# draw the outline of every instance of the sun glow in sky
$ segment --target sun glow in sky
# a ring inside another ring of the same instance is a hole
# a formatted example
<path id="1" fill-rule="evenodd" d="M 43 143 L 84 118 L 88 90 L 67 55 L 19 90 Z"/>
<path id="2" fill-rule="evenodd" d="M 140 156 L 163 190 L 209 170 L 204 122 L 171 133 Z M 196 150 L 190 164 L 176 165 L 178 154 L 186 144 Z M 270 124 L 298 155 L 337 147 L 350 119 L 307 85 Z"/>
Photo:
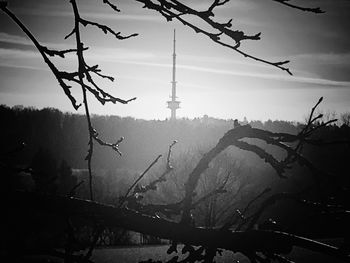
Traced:
<path id="1" fill-rule="evenodd" d="M 178 22 L 168 22 L 157 13 L 143 9 L 141 4 L 130 0 L 114 1 L 122 11 L 116 14 L 97 0 L 82 0 L 78 2 L 82 17 L 105 24 L 126 35 L 137 32 L 139 36 L 126 40 L 120 41 L 93 28 L 83 28 L 83 42 L 91 48 L 86 52 L 86 60 L 90 65 L 99 64 L 104 73 L 114 76 L 116 82 L 100 81 L 101 86 L 117 97 L 127 99 L 137 96 L 137 100 L 125 105 L 101 105 L 91 97 L 90 104 L 92 113 L 125 116 L 148 119 L 166 119 L 171 113 L 165 106 L 171 92 L 172 44 L 173 28 L 177 33 L 177 94 L 182 106 L 177 112 L 179 117 L 200 117 L 205 114 L 214 117 L 227 119 L 231 118 L 268 119 L 303 120 L 320 96 L 324 96 L 323 111 L 350 112 L 350 2 L 345 0 L 292 1 L 302 5 L 319 6 L 327 13 L 318 15 L 291 9 L 269 0 L 232 0 L 224 6 L 217 9 L 217 19 L 224 22 L 233 17 L 233 27 L 243 30 L 250 34 L 262 32 L 262 41 L 242 42 L 242 50 L 270 61 L 291 60 L 290 66 L 293 76 L 267 65 L 244 58 L 233 51 L 212 42 L 204 36 L 195 33 Z M 54 107 L 64 111 L 74 111 L 55 78 L 29 40 L 5 14 L 0 13 L 0 104 L 42 107 Z M 71 7 L 68 1 L 40 0 L 9 0 L 9 7 L 27 26 L 44 46 L 66 49 L 75 47 L 72 40 L 64 40 L 64 36 L 71 31 L 73 23 Z M 73 55 L 64 60 L 54 59 L 62 70 L 74 69 L 77 60 Z M 205 10 L 212 1 L 187 1 L 194 8 Z M 81 95 L 78 88 L 72 92 L 81 101 Z"/>

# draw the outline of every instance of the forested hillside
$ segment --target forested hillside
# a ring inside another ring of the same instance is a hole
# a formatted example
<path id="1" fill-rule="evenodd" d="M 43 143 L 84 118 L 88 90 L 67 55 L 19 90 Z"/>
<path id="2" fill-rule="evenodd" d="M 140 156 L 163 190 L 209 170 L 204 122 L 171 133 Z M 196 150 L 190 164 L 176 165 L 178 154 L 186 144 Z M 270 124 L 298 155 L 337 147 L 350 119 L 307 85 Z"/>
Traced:
<path id="1" fill-rule="evenodd" d="M 120 157 L 110 150 L 97 147 L 94 159 L 94 168 L 101 169 L 124 168 L 137 171 L 144 168 L 148 162 L 159 154 L 166 153 L 168 145 L 174 140 L 178 141 L 174 154 L 211 146 L 229 129 L 233 127 L 233 120 L 221 120 L 208 117 L 193 119 L 181 119 L 175 122 L 155 120 L 149 121 L 136 119 L 129 117 L 123 118 L 116 116 L 93 116 L 92 121 L 95 127 L 100 132 L 100 137 L 109 141 L 117 141 L 121 136 L 125 137 L 125 141 L 120 144 L 120 149 L 124 156 Z M 57 161 L 64 159 L 74 168 L 85 168 L 86 164 L 84 160 L 87 149 L 87 132 L 85 116 L 76 114 L 63 113 L 58 110 L 50 108 L 39 110 L 33 108 L 13 107 L 0 106 L 0 118 L 2 123 L 1 136 L 7 139 L 1 143 L 4 151 L 12 149 L 23 142 L 27 145 L 20 155 L 22 164 L 29 163 L 40 148 L 44 148 L 50 151 Z M 258 120 L 250 123 L 253 127 L 257 127 L 272 131 L 281 131 L 295 134 L 298 129 L 293 123 L 282 121 L 270 121 L 263 123 Z"/>
<path id="2" fill-rule="evenodd" d="M 182 119 L 173 122 L 166 120 L 160 121 L 154 120 L 150 121 L 114 116 L 92 116 L 92 122 L 100 133 L 100 137 L 113 142 L 125 135 L 125 139 L 120 145 L 122 156 L 107 148 L 101 147 L 96 147 L 96 153 L 93 158 L 95 179 L 94 186 L 97 192 L 97 198 L 106 202 L 123 194 L 135 179 L 159 154 L 163 155 L 162 161 L 157 163 L 151 174 L 144 179 L 146 181 L 159 175 L 164 168 L 167 150 L 169 146 L 174 140 L 178 141 L 172 151 L 171 161 L 178 181 L 173 183 L 170 188 L 175 186 L 179 189 L 164 189 L 158 193 L 157 199 L 166 194 L 177 200 L 179 194 L 187 175 L 206 151 L 215 144 L 224 133 L 234 126 L 234 120 L 218 120 L 206 116 L 192 120 Z M 33 168 L 45 164 L 44 170 L 49 174 L 53 181 L 59 181 L 62 173 L 69 176 L 64 180 L 65 187 L 59 186 L 61 193 L 68 192 L 78 181 L 87 179 L 85 157 L 87 153 L 87 133 L 85 117 L 77 114 L 63 113 L 55 109 L 49 108 L 40 110 L 31 108 L 0 106 L 0 121 L 4 124 L 1 130 L 1 144 L 2 152 L 7 153 L 15 150 L 15 157 L 8 158 L 16 161 L 15 166 L 25 168 Z M 302 167 L 292 169 L 288 174 L 289 180 L 279 179 L 269 165 L 252 153 L 232 147 L 227 150 L 215 161 L 207 172 L 203 185 L 204 192 L 216 187 L 228 171 L 233 172 L 233 192 L 245 186 L 252 196 L 271 184 L 278 185 L 279 190 L 286 188 L 300 189 L 313 181 L 306 174 Z M 339 176 L 339 180 L 344 180 L 345 186 L 349 185 L 349 179 L 345 175 L 348 168 L 347 162 L 350 158 L 350 149 L 348 144 L 335 144 L 319 146 L 308 146 L 302 151 L 316 166 Z M 284 121 L 268 121 L 263 123 L 259 121 L 251 121 L 248 125 L 270 131 L 297 134 L 303 125 Z M 340 127 L 334 125 L 316 130 L 313 138 L 326 138 L 333 141 L 349 140 L 350 136 L 349 128 L 346 124 Z M 280 160 L 285 157 L 285 153 L 256 139 L 255 143 L 261 146 Z M 80 196 L 87 197 L 87 184 L 80 189 Z M 73 168 L 73 175 L 71 179 L 67 166 Z M 241 121 L 242 126 L 248 123 Z"/>

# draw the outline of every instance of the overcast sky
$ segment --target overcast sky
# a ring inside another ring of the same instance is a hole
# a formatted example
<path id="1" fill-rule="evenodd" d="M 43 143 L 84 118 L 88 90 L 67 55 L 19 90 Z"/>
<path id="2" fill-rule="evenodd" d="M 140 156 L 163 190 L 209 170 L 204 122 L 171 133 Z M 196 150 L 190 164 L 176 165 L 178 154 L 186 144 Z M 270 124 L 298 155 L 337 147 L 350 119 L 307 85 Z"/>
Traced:
<path id="1" fill-rule="evenodd" d="M 217 9 L 217 19 L 223 22 L 233 17 L 233 27 L 251 33 L 262 32 L 262 40 L 242 43 L 242 49 L 256 56 L 273 61 L 291 59 L 290 68 L 294 76 L 272 67 L 242 57 L 233 51 L 212 42 L 204 36 L 195 33 L 178 22 L 167 22 L 157 13 L 143 9 L 141 4 L 131 0 L 114 1 L 123 12 L 117 13 L 110 10 L 98 0 L 78 0 L 82 17 L 107 24 L 112 28 L 125 34 L 139 33 L 138 37 L 120 41 L 93 28 L 83 29 L 83 41 L 90 48 L 85 57 L 91 65 L 99 64 L 104 72 L 116 77 L 115 83 L 101 82 L 102 86 L 116 96 L 126 99 L 137 96 L 137 100 L 127 105 L 112 105 L 102 106 L 90 97 L 92 113 L 126 116 L 149 119 L 164 119 L 170 116 L 170 110 L 165 107 L 171 91 L 172 41 L 173 28 L 177 33 L 177 94 L 182 106 L 177 112 L 179 117 L 200 117 L 204 115 L 226 119 L 235 118 L 262 119 L 303 120 L 320 96 L 324 96 L 323 111 L 345 112 L 350 110 L 350 0 L 325 0 L 291 1 L 296 4 L 321 7 L 327 13 L 317 15 L 288 8 L 269 0 L 233 0 L 224 6 Z M 38 108 L 53 107 L 66 111 L 74 110 L 53 75 L 22 31 L 4 14 L 0 12 L 0 104 L 34 106 Z M 9 7 L 27 26 L 42 44 L 58 48 L 74 48 L 72 40 L 64 40 L 64 36 L 71 31 L 73 23 L 71 7 L 68 0 L 9 0 Z M 67 70 L 72 69 L 77 59 L 71 55 L 64 61 L 56 60 L 61 69 Z M 212 1 L 185 1 L 195 8 L 205 10 Z M 80 101 L 81 95 L 78 89 L 74 93 Z"/>

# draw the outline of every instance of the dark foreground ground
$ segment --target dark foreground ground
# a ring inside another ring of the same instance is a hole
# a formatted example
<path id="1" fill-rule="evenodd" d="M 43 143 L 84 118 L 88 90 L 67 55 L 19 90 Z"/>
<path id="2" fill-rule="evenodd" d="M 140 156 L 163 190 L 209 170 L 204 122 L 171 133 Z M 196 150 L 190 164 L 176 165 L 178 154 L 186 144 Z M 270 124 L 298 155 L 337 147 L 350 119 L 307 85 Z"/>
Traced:
<path id="1" fill-rule="evenodd" d="M 93 261 L 97 263 L 135 263 L 152 259 L 156 261 L 159 260 L 163 262 L 172 258 L 175 254 L 171 255 L 167 255 L 166 252 L 169 246 L 147 246 L 133 247 L 115 248 L 111 248 L 95 249 L 93 257 Z M 320 263 L 332 263 L 343 262 L 321 254 L 311 252 L 300 248 L 297 248 L 292 251 L 292 253 L 287 257 L 297 263 L 315 262 Z M 239 253 L 234 254 L 231 252 L 224 252 L 222 256 L 217 256 L 216 261 L 218 263 L 234 262 L 245 263 L 249 262 L 246 258 Z"/>

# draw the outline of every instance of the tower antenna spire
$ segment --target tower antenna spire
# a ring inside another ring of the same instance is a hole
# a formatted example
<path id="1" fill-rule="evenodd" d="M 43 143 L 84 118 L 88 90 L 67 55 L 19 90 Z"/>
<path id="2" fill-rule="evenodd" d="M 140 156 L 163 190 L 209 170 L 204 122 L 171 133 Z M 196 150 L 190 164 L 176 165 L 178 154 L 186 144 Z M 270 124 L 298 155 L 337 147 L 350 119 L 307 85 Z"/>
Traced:
<path id="1" fill-rule="evenodd" d="M 176 111 L 179 107 L 180 101 L 177 101 L 176 98 L 176 74 L 176 32 L 174 28 L 173 48 L 173 58 L 172 77 L 172 82 L 171 80 L 172 86 L 172 92 L 170 98 L 172 99 L 169 101 L 167 101 L 168 107 L 171 111 L 171 120 L 176 120 Z"/>

